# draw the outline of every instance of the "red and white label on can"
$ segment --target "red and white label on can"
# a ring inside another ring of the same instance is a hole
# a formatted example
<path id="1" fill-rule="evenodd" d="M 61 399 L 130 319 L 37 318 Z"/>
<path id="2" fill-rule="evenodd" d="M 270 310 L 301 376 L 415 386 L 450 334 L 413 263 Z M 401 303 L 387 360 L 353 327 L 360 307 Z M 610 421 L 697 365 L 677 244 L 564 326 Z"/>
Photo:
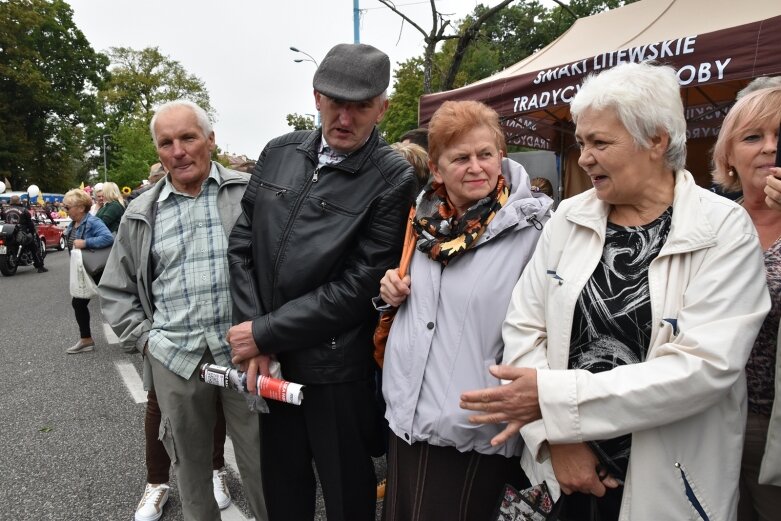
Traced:
<path id="1" fill-rule="evenodd" d="M 259 375 L 257 381 L 257 388 L 262 397 L 297 405 L 301 404 L 303 398 L 302 385 L 275 378 Z"/>

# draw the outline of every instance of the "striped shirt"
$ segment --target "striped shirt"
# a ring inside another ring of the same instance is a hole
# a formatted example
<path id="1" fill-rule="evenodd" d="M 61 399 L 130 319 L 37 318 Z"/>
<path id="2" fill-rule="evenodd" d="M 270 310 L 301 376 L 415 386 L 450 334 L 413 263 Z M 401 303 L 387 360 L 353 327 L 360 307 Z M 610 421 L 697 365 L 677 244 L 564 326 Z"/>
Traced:
<path id="1" fill-rule="evenodd" d="M 158 207 L 152 246 L 152 258 L 154 273 L 152 290 L 155 307 L 152 326 L 148 339 L 149 352 L 168 369 L 186 379 L 192 377 L 208 346 L 216 364 L 230 366 L 229 348 L 225 336 L 231 324 L 232 314 L 227 257 L 228 238 L 223 228 L 218 210 L 217 197 L 220 181 L 216 166 L 212 165 L 209 177 L 204 181 L 200 194 L 195 197 L 176 191 L 167 178 L 157 201 Z"/>

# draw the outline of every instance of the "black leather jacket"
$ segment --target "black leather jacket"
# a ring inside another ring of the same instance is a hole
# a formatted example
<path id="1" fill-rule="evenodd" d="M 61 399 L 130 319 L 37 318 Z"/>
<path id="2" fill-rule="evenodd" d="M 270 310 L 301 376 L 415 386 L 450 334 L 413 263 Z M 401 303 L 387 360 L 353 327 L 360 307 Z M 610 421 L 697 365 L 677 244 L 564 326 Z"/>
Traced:
<path id="1" fill-rule="evenodd" d="M 242 201 L 242 213 L 232 231 L 228 249 L 235 322 L 252 321 L 253 336 L 262 354 L 275 354 L 280 361 L 284 378 L 306 384 L 340 383 L 368 377 L 372 370 L 372 333 L 378 319 L 370 299 L 378 294 L 380 281 L 386 270 L 398 263 L 406 218 L 417 187 L 411 166 L 382 140 L 375 129 L 365 145 L 338 164 L 317 169 L 321 131 L 294 132 L 272 140 L 262 152 Z"/>

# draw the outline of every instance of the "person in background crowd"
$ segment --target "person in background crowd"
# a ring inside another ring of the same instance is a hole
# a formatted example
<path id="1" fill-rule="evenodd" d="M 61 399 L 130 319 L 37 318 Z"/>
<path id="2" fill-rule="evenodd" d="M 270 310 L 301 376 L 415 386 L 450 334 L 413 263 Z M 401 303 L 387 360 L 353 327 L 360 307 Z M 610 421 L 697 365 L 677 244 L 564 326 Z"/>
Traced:
<path id="1" fill-rule="evenodd" d="M 553 198 L 553 187 L 551 183 L 548 179 L 541 177 L 536 177 L 531 180 L 531 191 L 536 192 L 542 193 L 548 196 L 548 197 Z"/>
<path id="2" fill-rule="evenodd" d="M 459 395 L 466 390 L 501 384 L 485 370 L 485 361 L 498 361 L 503 351 L 501 328 L 511 293 L 534 249 L 553 201 L 546 197 L 535 198 L 530 190 L 529 176 L 521 165 L 504 157 L 507 149 L 497 113 L 478 101 L 446 102 L 434 113 L 429 126 L 430 165 L 434 180 L 418 195 L 414 228 L 419 236 L 408 275 L 401 279 L 396 268 L 387 271 L 380 284 L 380 296 L 386 305 L 400 307 L 391 328 L 384 357 L 383 390 L 391 432 L 388 459 L 388 479 L 383 518 L 389 521 L 448 521 L 456 519 L 490 519 L 507 483 L 526 489 L 529 484 L 520 469 L 520 436 L 499 447 L 489 443 L 503 429 L 495 425 L 471 426 L 467 412 L 459 408 Z"/>
<path id="3" fill-rule="evenodd" d="M 770 87 L 781 86 L 781 76 L 770 77 L 766 77 L 758 77 L 753 80 L 736 94 L 736 101 L 749 94 L 757 90 Z M 710 190 L 720 195 L 728 198 L 732 200 L 738 200 L 742 198 L 742 193 L 739 188 L 728 191 L 724 191 L 722 185 L 714 181 L 711 185 Z"/>
<path id="4" fill-rule="evenodd" d="M 17 224 L 20 222 L 21 214 L 26 211 L 26 207 L 22 203 L 20 196 L 14 194 L 9 199 L 9 204 L 4 209 L 4 219 L 7 224 Z"/>
<path id="5" fill-rule="evenodd" d="M 234 362 L 247 369 L 251 391 L 258 372 L 268 374 L 272 356 L 279 360 L 283 377 L 306 385 L 306 398 L 300 406 L 269 400 L 270 414 L 262 415 L 262 462 L 269 513 L 271 521 L 308 520 L 314 519 L 316 483 L 313 462 L 322 487 L 328 521 L 367 521 L 375 519 L 377 482 L 371 455 L 381 452 L 378 406 L 374 397 L 372 335 L 378 318 L 371 302 L 384 271 L 398 262 L 405 223 L 416 187 L 412 167 L 380 138 L 376 126 L 387 110 L 386 90 L 390 77 L 389 56 L 366 44 L 341 44 L 332 48 L 322 60 L 313 79 L 315 103 L 322 116 L 322 129 L 294 132 L 270 141 L 262 153 L 241 204 L 242 213 L 230 237 L 229 255 L 235 324 L 228 333 Z"/>
<path id="6" fill-rule="evenodd" d="M 723 123 L 714 148 L 713 162 L 714 166 L 713 179 L 727 192 L 742 191 L 743 195 L 739 202 L 748 213 L 756 229 L 764 254 L 765 274 L 771 297 L 771 309 L 759 330 L 746 366 L 748 390 L 748 413 L 740 477 L 739 521 L 769 521 L 778 518 L 781 508 L 781 397 L 778 390 L 781 385 L 781 374 L 776 370 L 779 359 L 779 324 L 781 317 L 781 212 L 767 207 L 765 191 L 768 177 L 781 176 L 781 169 L 774 167 L 781 116 L 781 82 L 778 86 L 756 90 L 742 97 L 729 111 Z"/>
<path id="7" fill-rule="evenodd" d="M 429 143 L 428 140 L 428 132 L 429 132 L 427 128 L 418 128 L 406 132 L 399 138 L 399 142 L 404 143 L 410 143 L 415 144 L 421 147 L 428 152 Z"/>
<path id="8" fill-rule="evenodd" d="M 29 210 L 23 206 L 19 195 L 12 195 L 9 200 L 10 206 L 6 211 L 4 218 L 10 224 L 17 224 L 18 236 L 17 240 L 33 257 L 33 264 L 38 273 L 44 273 L 49 271 L 44 266 L 44 262 L 39 241 L 36 227 Z"/>
<path id="9" fill-rule="evenodd" d="M 94 185 L 92 192 L 93 203 L 90 209 L 90 213 L 95 216 L 102 207 L 104 203 L 103 192 L 103 183 L 98 183 Z"/>
<path id="10" fill-rule="evenodd" d="M 160 160 L 170 174 L 136 199 L 126 209 L 99 288 L 104 317 L 116 333 L 124 350 L 142 352 L 161 411 L 161 439 L 171 459 L 176 473 L 184 518 L 188 520 L 213 520 L 221 518 L 213 490 L 212 452 L 217 400 L 221 401 L 243 483 L 255 520 L 267 520 L 261 480 L 258 418 L 240 393 L 199 382 L 197 371 L 203 362 L 231 366 L 226 334 L 231 323 L 231 304 L 226 248 L 231 230 L 241 210 L 239 202 L 248 182 L 246 174 L 228 170 L 210 159 L 216 140 L 206 112 L 193 102 L 180 100 L 162 104 L 151 120 L 150 129 Z M 145 515 L 158 517 L 168 488 L 159 486 L 143 498 L 138 508 Z"/>
<path id="11" fill-rule="evenodd" d="M 422 189 L 430 181 L 430 174 L 428 164 L 428 153 L 420 146 L 413 143 L 403 143 L 399 142 L 389 145 L 395 150 L 401 154 L 414 168 L 415 176 L 418 182 L 418 190 Z"/>
<path id="12" fill-rule="evenodd" d="M 736 101 L 749 94 L 758 90 L 768 88 L 781 86 L 781 76 L 776 76 L 772 77 L 762 76 L 754 79 L 745 87 L 738 92 L 736 96 Z"/>
<path id="13" fill-rule="evenodd" d="M 150 172 L 146 184 L 131 191 L 131 193 L 126 198 L 126 205 L 130 203 L 134 199 L 151 188 L 158 181 L 166 176 L 165 168 L 159 163 L 155 163 L 150 168 Z"/>
<path id="14" fill-rule="evenodd" d="M 738 500 L 737 480 L 745 421 L 746 382 L 744 369 L 754 339 L 770 307 L 758 238 L 750 219 L 738 205 L 697 186 L 685 169 L 686 123 L 675 69 L 644 63 L 624 63 L 587 79 L 570 105 L 581 152 L 579 162 L 595 188 L 563 201 L 547 225 L 533 258 L 515 288 L 503 329 L 505 365 L 490 367 L 491 374 L 511 383 L 500 387 L 463 393 L 461 406 L 480 413 L 471 419 L 476 423 L 507 422 L 506 430 L 493 441 L 499 444 L 520 429 L 525 443 L 523 467 L 533 484 L 545 481 L 557 496 L 559 487 L 565 494 L 562 519 L 586 520 L 596 511 L 601 521 L 701 518 L 735 520 Z"/>
<path id="15" fill-rule="evenodd" d="M 236 165 L 236 170 L 247 173 L 251 174 L 253 171 L 255 167 L 256 163 L 257 162 L 253 160 L 249 160 L 237 166 Z"/>
<path id="16" fill-rule="evenodd" d="M 66 193 L 63 200 L 64 206 L 71 220 L 64 233 L 69 252 L 73 249 L 98 249 L 110 246 L 113 242 L 112 234 L 101 220 L 89 213 L 92 203 L 92 199 L 88 193 L 79 189 L 73 189 Z M 66 349 L 66 353 L 75 354 L 94 351 L 95 343 L 91 335 L 89 304 L 90 299 L 72 297 L 72 304 L 81 337 L 77 343 Z"/>
<path id="17" fill-rule="evenodd" d="M 104 222 L 111 232 L 115 234 L 117 232 L 121 218 L 125 210 L 125 202 L 117 184 L 113 182 L 105 182 L 102 188 L 102 196 L 103 204 L 96 214 L 97 217 L 104 221 Z"/>
<path id="18" fill-rule="evenodd" d="M 62 202 L 56 202 L 55 205 L 58 218 L 63 219 L 68 217 L 68 213 L 67 212 L 64 208 L 64 206 Z"/>

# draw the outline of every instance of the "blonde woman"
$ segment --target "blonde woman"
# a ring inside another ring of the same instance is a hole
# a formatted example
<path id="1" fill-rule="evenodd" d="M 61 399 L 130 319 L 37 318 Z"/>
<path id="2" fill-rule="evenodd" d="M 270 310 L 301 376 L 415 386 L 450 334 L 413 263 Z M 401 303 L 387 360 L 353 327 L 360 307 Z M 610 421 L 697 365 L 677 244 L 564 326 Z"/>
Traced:
<path id="1" fill-rule="evenodd" d="M 112 182 L 107 182 L 103 184 L 102 194 L 103 200 L 103 205 L 97 212 L 96 216 L 102 220 L 113 235 L 117 232 L 120 221 L 125 209 L 125 205 L 124 200 L 117 184 Z"/>
<path id="2" fill-rule="evenodd" d="M 389 146 L 398 152 L 413 166 L 419 189 L 423 189 L 430 180 L 430 173 L 428 165 L 429 157 L 427 151 L 419 145 L 411 143 L 396 142 Z"/>
<path id="3" fill-rule="evenodd" d="M 83 190 L 73 189 L 65 194 L 63 202 L 64 207 L 72 221 L 65 230 L 65 235 L 69 252 L 74 249 L 98 249 L 110 246 L 113 242 L 113 236 L 101 220 L 89 213 L 92 202 L 90 195 Z M 88 307 L 90 299 L 73 297 L 72 304 L 80 333 L 80 340 L 65 351 L 69 354 L 75 354 L 92 351 L 95 344 L 91 335 L 90 322 L 90 315 Z"/>

